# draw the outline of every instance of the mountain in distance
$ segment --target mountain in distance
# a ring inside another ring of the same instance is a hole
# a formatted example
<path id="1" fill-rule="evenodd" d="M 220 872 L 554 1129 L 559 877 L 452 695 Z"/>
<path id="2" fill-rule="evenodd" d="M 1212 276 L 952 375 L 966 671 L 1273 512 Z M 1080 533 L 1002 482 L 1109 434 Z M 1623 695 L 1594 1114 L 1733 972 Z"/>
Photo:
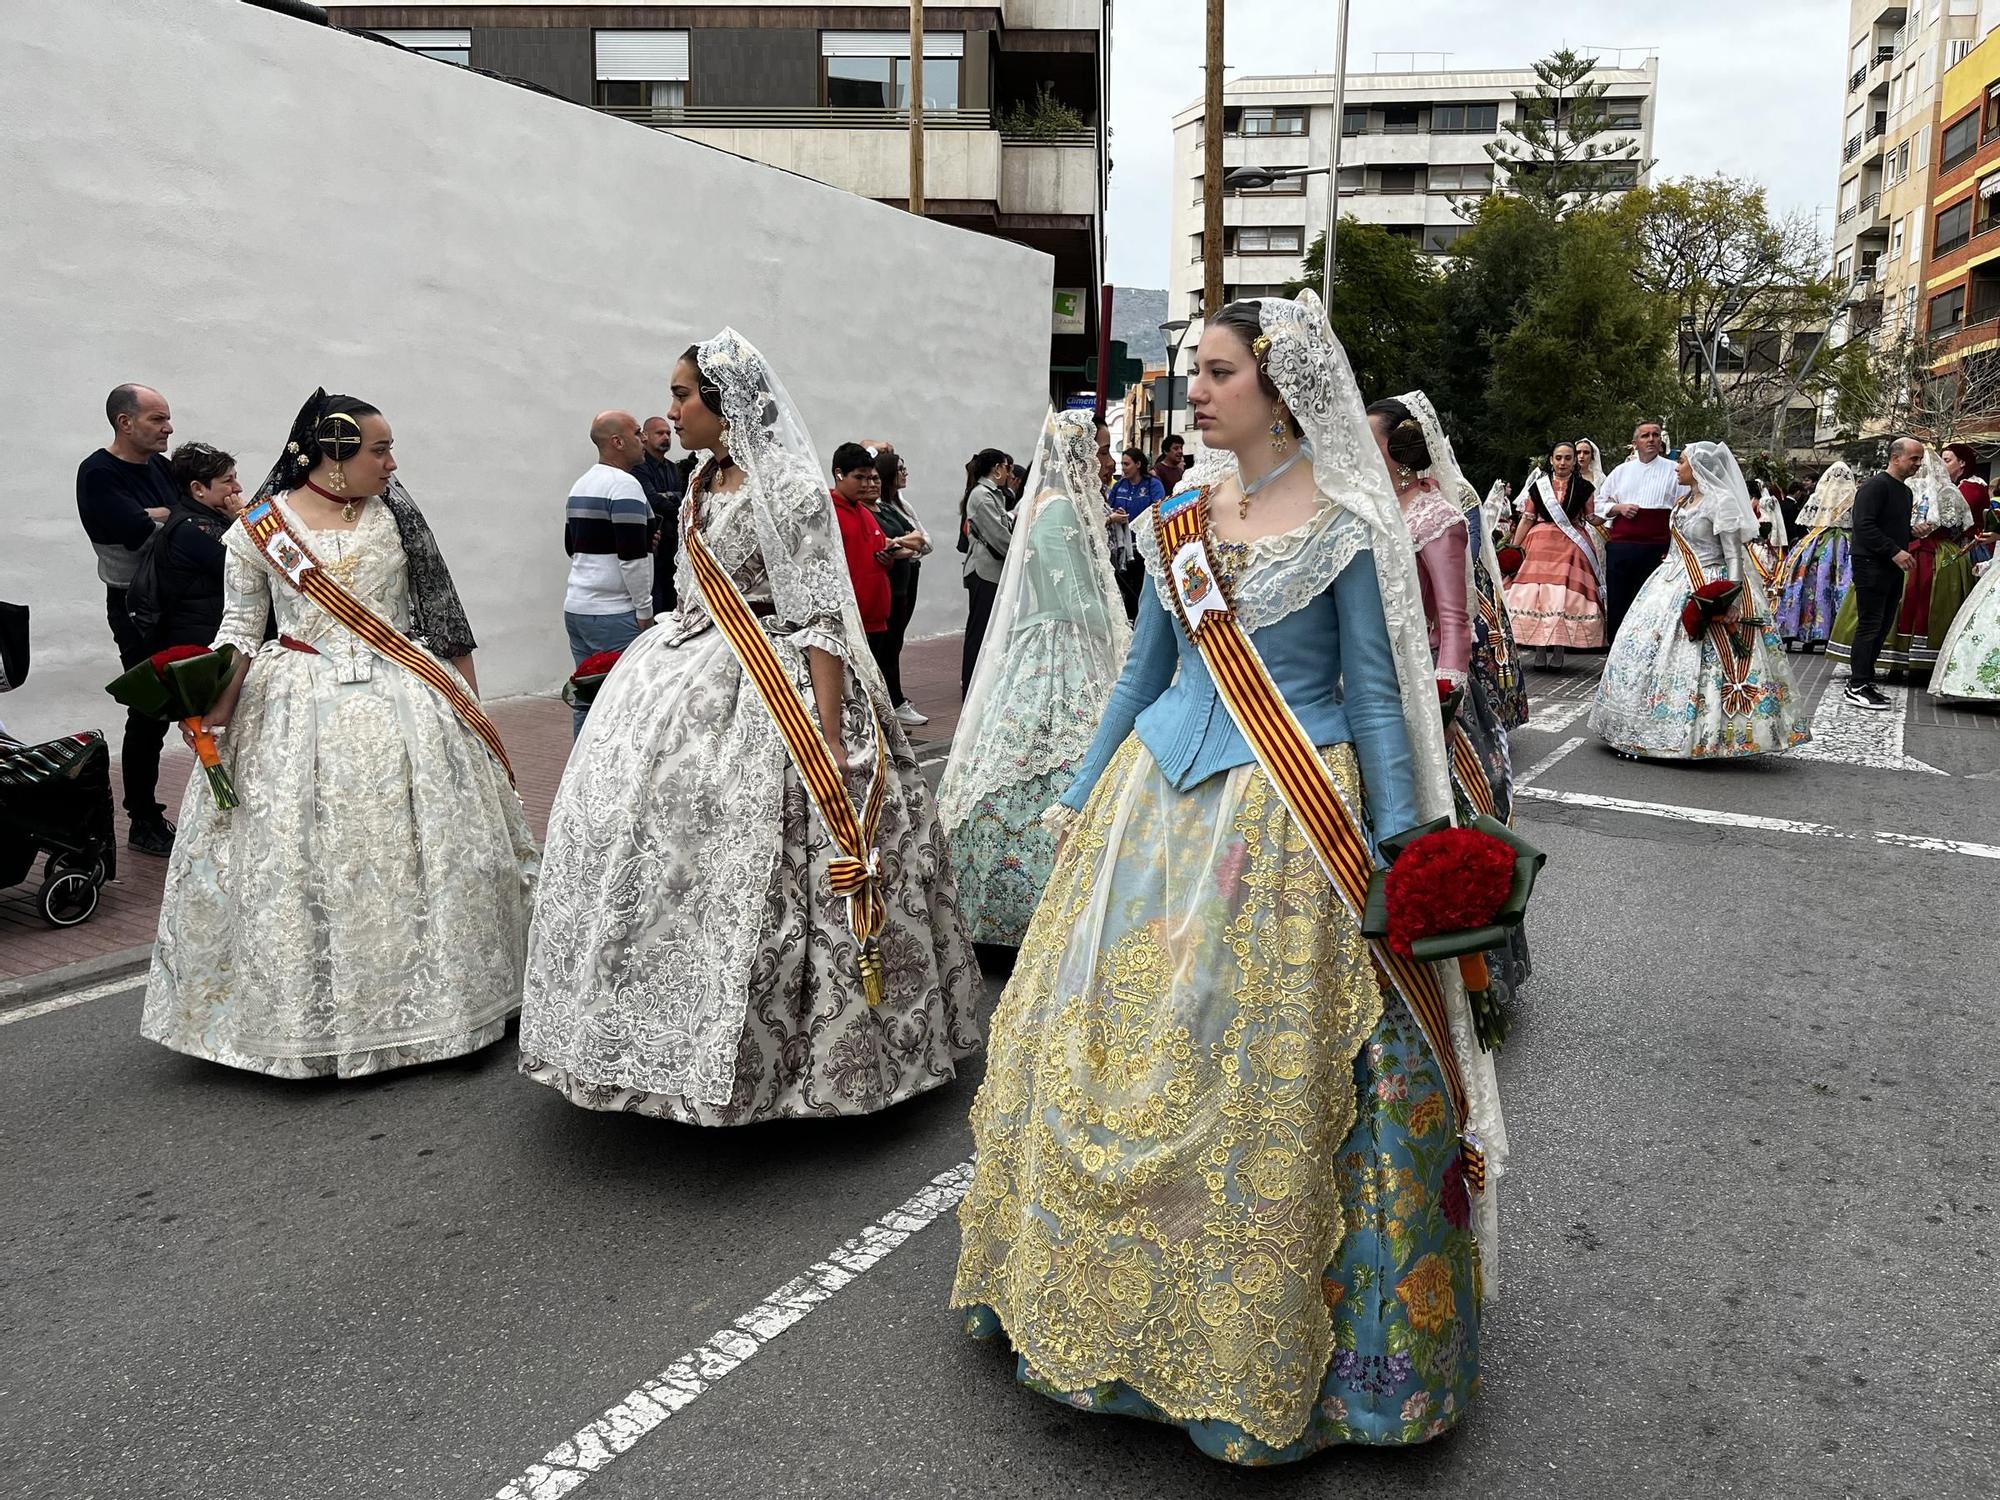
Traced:
<path id="1" fill-rule="evenodd" d="M 1168 319 L 1169 292 L 1163 289 L 1121 287 L 1114 288 L 1112 339 L 1126 343 L 1128 355 L 1140 359 L 1149 368 L 1164 367 L 1166 360 L 1166 343 L 1158 325 Z"/>

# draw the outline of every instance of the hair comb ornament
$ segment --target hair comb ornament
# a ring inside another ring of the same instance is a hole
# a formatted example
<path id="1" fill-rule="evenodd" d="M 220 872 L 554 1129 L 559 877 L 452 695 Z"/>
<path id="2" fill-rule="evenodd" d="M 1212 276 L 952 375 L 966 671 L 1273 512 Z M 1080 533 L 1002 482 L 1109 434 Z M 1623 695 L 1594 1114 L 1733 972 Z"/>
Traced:
<path id="1" fill-rule="evenodd" d="M 1254 356 L 1261 361 L 1268 355 L 1272 345 L 1272 340 L 1269 334 L 1260 333 L 1251 343 L 1251 348 Z"/>

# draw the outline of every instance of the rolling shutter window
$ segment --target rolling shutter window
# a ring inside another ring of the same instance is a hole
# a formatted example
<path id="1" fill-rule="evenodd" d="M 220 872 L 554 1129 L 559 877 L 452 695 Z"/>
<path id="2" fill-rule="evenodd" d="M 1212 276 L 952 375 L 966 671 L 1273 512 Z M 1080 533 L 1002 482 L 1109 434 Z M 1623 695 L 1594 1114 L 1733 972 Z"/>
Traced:
<path id="1" fill-rule="evenodd" d="M 684 30 L 598 30 L 595 34 L 596 78 L 600 81 L 683 82 L 688 80 L 689 33 Z"/>
<path id="2" fill-rule="evenodd" d="M 858 32 L 822 31 L 822 57 L 855 57 L 908 58 L 910 53 L 908 32 Z M 924 54 L 926 58 L 963 58 L 965 40 L 963 32 L 927 33 L 925 37 Z"/>

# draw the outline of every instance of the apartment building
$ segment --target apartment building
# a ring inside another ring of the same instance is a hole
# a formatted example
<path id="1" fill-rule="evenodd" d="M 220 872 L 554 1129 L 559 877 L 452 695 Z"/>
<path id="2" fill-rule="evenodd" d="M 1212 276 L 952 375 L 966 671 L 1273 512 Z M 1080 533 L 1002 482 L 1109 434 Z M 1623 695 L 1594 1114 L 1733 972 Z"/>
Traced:
<path id="1" fill-rule="evenodd" d="M 1981 25 L 1980 0 L 1916 0 L 1910 4 L 1885 4 L 1880 0 L 1850 0 L 1847 92 L 1834 232 L 1834 272 L 1854 289 L 1849 308 L 1833 333 L 1837 342 L 1856 336 L 1896 337 L 1919 326 L 1924 262 L 1930 246 L 1929 188 L 1940 149 L 1938 119 L 1940 79 L 1970 52 Z"/>
<path id="2" fill-rule="evenodd" d="M 907 203 L 910 188 L 907 137 L 912 69 L 908 4 L 728 3 L 702 0 L 666 5 L 546 4 L 528 0 L 484 0 L 480 3 L 329 4 L 333 25 L 378 36 L 446 63 L 489 71 L 650 128 L 663 129 L 881 201 Z M 926 216 L 1041 249 L 1055 259 L 1051 333 L 1052 395 L 1083 385 L 1085 361 L 1096 349 L 1109 166 L 1107 110 L 1111 0 L 992 0 L 980 6 L 926 2 L 922 73 Z M 691 213 L 727 213 L 727 204 L 689 204 Z"/>
<path id="3" fill-rule="evenodd" d="M 1486 152 L 1520 111 L 1515 94 L 1531 94 L 1537 81 L 1531 70 L 1350 72 L 1341 115 L 1340 213 L 1408 237 L 1432 254 L 1445 254 L 1468 225 L 1454 205 L 1493 193 L 1505 180 Z M 1303 275 L 1304 255 L 1326 224 L 1335 121 L 1331 76 L 1311 74 L 1234 79 L 1224 95 L 1224 170 L 1241 166 L 1319 169 L 1315 175 L 1278 180 L 1266 188 L 1224 191 L 1224 279 L 1227 298 L 1270 294 Z M 1198 102 L 1174 117 L 1171 307 L 1175 316 L 1199 317 L 1202 287 L 1204 111 Z M 1595 77 L 1608 86 L 1604 105 L 1613 129 L 1641 145 L 1639 161 L 1619 169 L 1621 187 L 1641 184 L 1652 155 L 1658 58 L 1633 56 L 1634 67 L 1604 65 Z"/>

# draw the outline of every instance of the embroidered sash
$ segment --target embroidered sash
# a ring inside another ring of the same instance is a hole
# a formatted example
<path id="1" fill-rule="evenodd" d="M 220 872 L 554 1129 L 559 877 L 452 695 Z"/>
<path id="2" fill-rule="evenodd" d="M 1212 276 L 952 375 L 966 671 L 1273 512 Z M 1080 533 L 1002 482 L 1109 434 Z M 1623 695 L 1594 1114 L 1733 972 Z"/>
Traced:
<path id="1" fill-rule="evenodd" d="M 300 595 L 354 634 L 373 652 L 408 671 L 443 696 L 464 723 L 481 739 L 513 783 L 514 773 L 498 730 L 454 674 L 432 654 L 417 646 L 360 600 L 321 566 L 300 534 L 286 518 L 273 497 L 255 503 L 241 518 L 246 536 L 275 572 Z"/>
<path id="2" fill-rule="evenodd" d="M 857 966 L 869 1006 L 881 1005 L 886 982 L 878 937 L 886 924 L 886 900 L 881 887 L 879 854 L 874 847 L 887 781 L 886 740 L 870 704 L 876 747 L 874 772 L 863 811 L 858 817 L 828 745 L 750 607 L 699 533 L 699 512 L 704 495 L 698 487 L 690 491 L 686 505 L 683 545 L 706 607 L 765 704 L 784 741 L 789 756 L 837 852 L 828 872 L 833 893 L 846 899 L 849 927 L 858 944 Z"/>
<path id="3" fill-rule="evenodd" d="M 1360 825 L 1227 601 L 1207 545 L 1208 519 L 1207 488 L 1186 492 L 1155 518 L 1159 554 L 1174 611 L 1205 662 L 1226 708 L 1311 846 L 1338 897 L 1358 923 L 1364 912 L 1375 866 Z M 1398 955 L 1383 941 L 1370 943 L 1378 968 L 1415 1017 L 1438 1061 L 1458 1124 L 1466 1179 L 1475 1191 L 1485 1188 L 1485 1157 L 1468 1123 L 1468 1097 L 1451 1034 L 1442 984 L 1435 966 Z"/>
<path id="4" fill-rule="evenodd" d="M 1723 676 L 1721 704 L 1725 716 L 1746 716 L 1753 712 L 1762 695 L 1762 689 L 1747 683 L 1751 662 L 1747 652 L 1739 652 L 1736 639 L 1723 619 L 1716 617 L 1708 622 L 1708 635 L 1717 652 Z M 1698 592 L 1708 581 L 1695 553 L 1678 528 L 1670 525 L 1670 534 L 1679 551 L 1688 576 L 1691 592 Z M 1748 619 L 1750 610 L 1743 612 Z"/>

